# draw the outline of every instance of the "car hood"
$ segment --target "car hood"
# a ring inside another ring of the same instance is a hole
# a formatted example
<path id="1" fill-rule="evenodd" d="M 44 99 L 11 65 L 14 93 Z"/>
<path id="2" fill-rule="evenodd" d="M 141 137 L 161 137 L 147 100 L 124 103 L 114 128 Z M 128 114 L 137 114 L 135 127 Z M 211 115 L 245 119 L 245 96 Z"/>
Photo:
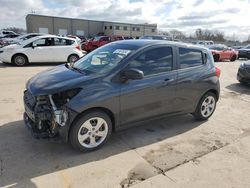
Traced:
<path id="1" fill-rule="evenodd" d="M 2 50 L 5 50 L 3 51 L 8 50 L 14 49 L 21 48 L 23 47 L 17 44 L 11 44 L 9 45 L 8 45 L 2 48 Z"/>
<path id="2" fill-rule="evenodd" d="M 244 49 L 238 49 L 236 50 L 240 52 L 243 51 L 250 51 L 250 49 L 246 49 L 242 48 Z"/>
<path id="3" fill-rule="evenodd" d="M 28 89 L 32 94 L 36 96 L 41 95 L 47 95 L 52 94 L 71 89 L 80 87 L 82 83 L 88 80 L 97 78 L 97 76 L 91 76 L 85 75 L 82 73 L 72 70 L 68 68 L 64 65 L 60 65 L 53 68 L 44 71 L 40 73 L 39 73 L 30 79 L 26 84 L 26 89 Z"/>
<path id="4" fill-rule="evenodd" d="M 250 67 L 250 61 L 247 61 L 242 64 L 246 67 Z"/>

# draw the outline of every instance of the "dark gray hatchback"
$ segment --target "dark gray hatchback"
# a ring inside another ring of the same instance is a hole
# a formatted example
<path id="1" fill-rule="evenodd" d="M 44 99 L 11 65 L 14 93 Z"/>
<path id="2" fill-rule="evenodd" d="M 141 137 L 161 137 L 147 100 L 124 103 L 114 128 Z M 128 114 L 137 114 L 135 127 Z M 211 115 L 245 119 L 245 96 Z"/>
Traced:
<path id="1" fill-rule="evenodd" d="M 25 108 L 24 119 L 26 125 L 32 132 L 35 137 L 42 138 L 60 138 L 65 142 L 69 141 L 74 147 L 84 151 L 88 151 L 96 149 L 103 145 L 110 136 L 112 132 L 128 127 L 153 118 L 160 118 L 164 116 L 185 114 L 190 113 L 198 120 L 206 120 L 212 115 L 216 107 L 216 103 L 219 99 L 220 87 L 219 82 L 220 70 L 214 66 L 213 57 L 211 53 L 205 48 L 179 43 L 163 41 L 141 40 L 125 40 L 111 43 L 95 50 L 82 58 L 72 65 L 67 64 L 58 66 L 40 73 L 29 80 L 26 85 L 26 90 L 24 93 L 24 104 Z"/>

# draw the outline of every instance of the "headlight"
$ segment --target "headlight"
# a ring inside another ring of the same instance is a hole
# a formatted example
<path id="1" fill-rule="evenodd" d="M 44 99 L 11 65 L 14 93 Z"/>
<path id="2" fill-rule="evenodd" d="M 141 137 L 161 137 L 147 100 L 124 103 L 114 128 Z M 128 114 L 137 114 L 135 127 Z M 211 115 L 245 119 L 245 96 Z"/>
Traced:
<path id="1" fill-rule="evenodd" d="M 74 89 L 68 90 L 58 93 L 52 95 L 53 100 L 56 106 L 59 107 L 63 106 L 65 104 L 69 101 L 81 91 L 81 88 L 76 88 Z"/>

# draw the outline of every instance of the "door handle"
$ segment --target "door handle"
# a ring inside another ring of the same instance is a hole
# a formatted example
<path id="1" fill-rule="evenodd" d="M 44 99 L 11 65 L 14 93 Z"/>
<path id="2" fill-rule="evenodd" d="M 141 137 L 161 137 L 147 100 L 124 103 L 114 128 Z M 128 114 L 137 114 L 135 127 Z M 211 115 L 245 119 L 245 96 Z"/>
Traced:
<path id="1" fill-rule="evenodd" d="M 170 82 L 174 81 L 174 79 L 172 78 L 167 78 L 165 79 L 161 82 L 160 87 L 164 87 L 168 85 Z"/>
<path id="2" fill-rule="evenodd" d="M 164 83 L 168 83 L 174 81 L 174 79 L 172 78 L 166 78 L 165 80 L 164 78 Z"/>

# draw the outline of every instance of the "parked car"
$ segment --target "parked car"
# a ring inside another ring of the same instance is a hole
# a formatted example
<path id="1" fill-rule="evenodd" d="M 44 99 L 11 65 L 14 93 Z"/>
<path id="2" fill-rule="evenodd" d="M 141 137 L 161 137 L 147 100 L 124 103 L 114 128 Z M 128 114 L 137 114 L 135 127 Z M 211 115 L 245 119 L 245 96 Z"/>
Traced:
<path id="1" fill-rule="evenodd" d="M 238 51 L 235 50 L 224 45 L 212 45 L 214 46 L 210 46 L 209 48 L 211 51 L 214 58 L 215 63 L 216 62 L 226 60 L 235 61 L 238 57 Z"/>
<path id="2" fill-rule="evenodd" d="M 171 41 L 174 39 L 172 37 L 164 35 L 146 35 L 139 38 L 139 39 L 154 40 L 167 40 Z"/>
<path id="3" fill-rule="evenodd" d="M 238 50 L 244 47 L 245 46 L 232 46 L 231 48 L 235 49 L 233 50 Z"/>
<path id="4" fill-rule="evenodd" d="M 9 45 L 4 47 L 0 49 L 0 60 L 5 63 L 11 63 L 17 66 L 23 66 L 29 63 L 42 62 L 73 62 L 83 56 L 83 54 L 80 48 L 75 39 L 68 38 L 64 37 L 59 37 L 52 35 L 43 35 L 45 36 L 40 36 L 29 39 L 17 44 Z"/>
<path id="5" fill-rule="evenodd" d="M 237 76 L 237 80 L 241 83 L 244 84 L 250 84 L 250 61 L 245 61 L 247 62 L 243 62 L 240 66 L 238 70 Z"/>
<path id="6" fill-rule="evenodd" d="M 84 43 L 83 42 L 82 49 L 84 50 L 88 52 L 89 52 L 99 47 L 111 42 L 119 40 L 124 40 L 123 36 L 117 35 L 113 35 L 111 36 L 96 36 L 92 39 Z"/>
<path id="7" fill-rule="evenodd" d="M 21 35 L 15 38 L 3 38 L 2 40 L 5 45 L 14 44 L 19 43 L 25 40 L 38 36 L 44 35 L 46 34 L 38 33 L 29 33 L 27 34 Z M 1 43 L 1 39 L 0 41 Z"/>
<path id="8" fill-rule="evenodd" d="M 215 45 L 214 44 L 214 42 L 213 41 L 209 41 L 201 40 L 199 41 L 193 41 L 192 44 L 196 45 L 207 46 L 207 47 Z"/>
<path id="9" fill-rule="evenodd" d="M 6 34 L 8 35 L 4 35 L 0 37 L 0 48 L 4 46 L 8 45 L 8 42 L 7 44 L 6 39 L 13 39 L 18 37 L 20 35 L 18 34 Z"/>
<path id="10" fill-rule="evenodd" d="M 0 37 L 5 37 L 7 35 L 14 35 L 12 36 L 17 35 L 18 35 L 18 34 L 12 31 L 4 30 L 0 30 Z"/>
<path id="11" fill-rule="evenodd" d="M 239 54 L 238 58 L 245 58 L 250 59 L 250 45 L 246 45 L 248 46 L 243 47 L 240 49 L 238 49 Z"/>
<path id="12" fill-rule="evenodd" d="M 190 113 L 198 120 L 206 120 L 211 117 L 216 107 L 216 103 L 219 99 L 220 87 L 219 82 L 220 70 L 214 66 L 213 58 L 211 52 L 205 48 L 178 43 L 164 41 L 142 40 L 125 40 L 111 43 L 101 47 L 88 54 L 76 62 L 71 66 L 67 64 L 58 66 L 40 73 L 36 75 L 27 82 L 24 94 L 24 104 L 25 108 L 24 121 L 35 137 L 59 138 L 66 142 L 68 141 L 76 148 L 83 151 L 90 151 L 101 147 L 107 140 L 113 131 L 117 131 L 150 119 L 154 119 L 172 115 L 178 115 Z"/>
<path id="13" fill-rule="evenodd" d="M 123 37 L 125 41 L 126 40 L 135 39 L 133 37 L 129 36 L 125 36 Z"/>

